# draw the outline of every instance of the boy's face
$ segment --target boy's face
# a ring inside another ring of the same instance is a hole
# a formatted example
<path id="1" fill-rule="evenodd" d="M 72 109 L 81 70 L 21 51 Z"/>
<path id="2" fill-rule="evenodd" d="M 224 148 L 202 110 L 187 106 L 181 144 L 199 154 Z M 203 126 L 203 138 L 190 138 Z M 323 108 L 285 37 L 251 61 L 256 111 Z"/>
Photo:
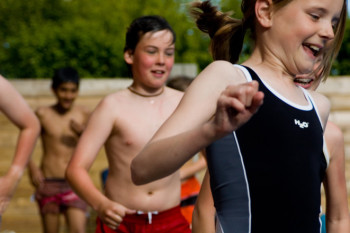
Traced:
<path id="1" fill-rule="evenodd" d="M 53 89 L 53 91 L 57 99 L 57 104 L 61 107 L 66 110 L 68 110 L 72 107 L 73 103 L 76 98 L 78 94 L 78 85 L 72 82 L 67 82 L 60 84 L 57 89 Z"/>
<path id="2" fill-rule="evenodd" d="M 127 53 L 126 60 L 127 63 L 132 66 L 132 72 L 134 81 L 136 81 L 148 87 L 154 88 L 158 88 L 163 86 L 169 75 L 173 66 L 174 62 L 175 46 L 173 43 L 173 36 L 171 32 L 167 30 L 160 31 L 154 32 L 149 32 L 144 35 L 140 40 L 137 45 L 133 53 Z"/>

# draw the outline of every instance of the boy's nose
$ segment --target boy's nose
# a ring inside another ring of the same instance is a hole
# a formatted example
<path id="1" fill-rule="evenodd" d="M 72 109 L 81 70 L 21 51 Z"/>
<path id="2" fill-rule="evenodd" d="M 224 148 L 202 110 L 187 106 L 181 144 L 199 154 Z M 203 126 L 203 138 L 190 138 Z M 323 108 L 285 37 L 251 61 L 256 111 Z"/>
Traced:
<path id="1" fill-rule="evenodd" d="M 165 63 L 165 59 L 163 54 L 159 53 L 157 61 L 159 64 L 164 64 Z"/>

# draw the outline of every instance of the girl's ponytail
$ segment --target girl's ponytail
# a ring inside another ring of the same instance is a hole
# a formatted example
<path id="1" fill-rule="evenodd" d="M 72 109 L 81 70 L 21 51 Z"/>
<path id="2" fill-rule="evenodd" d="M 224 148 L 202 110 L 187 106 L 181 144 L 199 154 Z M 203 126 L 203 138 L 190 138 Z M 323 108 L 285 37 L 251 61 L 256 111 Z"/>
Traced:
<path id="1" fill-rule="evenodd" d="M 192 4 L 191 14 L 195 18 L 198 28 L 209 35 L 211 39 L 210 51 L 214 60 L 224 60 L 229 61 L 232 63 L 237 63 L 239 59 L 240 54 L 242 50 L 244 37 L 246 29 L 243 25 L 242 20 L 232 18 L 227 14 L 220 11 L 215 7 L 211 5 L 210 1 L 205 1 L 203 2 L 196 2 Z"/>

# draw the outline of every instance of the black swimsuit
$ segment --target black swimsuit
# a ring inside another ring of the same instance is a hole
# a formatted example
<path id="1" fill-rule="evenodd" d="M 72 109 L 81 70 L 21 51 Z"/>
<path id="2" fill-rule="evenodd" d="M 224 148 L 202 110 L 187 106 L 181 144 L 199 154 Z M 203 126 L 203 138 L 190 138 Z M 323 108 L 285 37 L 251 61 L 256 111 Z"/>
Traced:
<path id="1" fill-rule="evenodd" d="M 246 233 L 250 232 L 257 233 L 319 233 L 321 228 L 319 219 L 321 198 L 320 190 L 327 166 L 327 162 L 323 150 L 323 129 L 313 102 L 309 94 L 304 90 L 305 95 L 309 102 L 309 106 L 301 106 L 289 101 L 277 93 L 260 79 L 254 71 L 247 67 L 237 66 L 245 72 L 247 78 L 259 81 L 259 90 L 264 92 L 264 102 L 256 114 L 244 125 L 236 131 L 213 143 L 207 149 L 208 165 L 212 192 L 218 218 L 218 228 L 225 233 Z"/>

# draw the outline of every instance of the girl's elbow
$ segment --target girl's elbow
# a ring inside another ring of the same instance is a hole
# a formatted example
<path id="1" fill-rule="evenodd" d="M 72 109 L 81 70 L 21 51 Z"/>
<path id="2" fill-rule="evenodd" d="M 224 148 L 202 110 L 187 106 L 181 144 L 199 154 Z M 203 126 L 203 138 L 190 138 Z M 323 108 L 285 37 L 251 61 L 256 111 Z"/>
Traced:
<path id="1" fill-rule="evenodd" d="M 145 176 L 141 174 L 141 169 L 138 168 L 136 164 L 135 166 L 135 162 L 132 162 L 131 167 L 131 176 L 132 180 L 135 185 L 141 185 L 146 184 L 146 182 L 144 178 Z"/>

